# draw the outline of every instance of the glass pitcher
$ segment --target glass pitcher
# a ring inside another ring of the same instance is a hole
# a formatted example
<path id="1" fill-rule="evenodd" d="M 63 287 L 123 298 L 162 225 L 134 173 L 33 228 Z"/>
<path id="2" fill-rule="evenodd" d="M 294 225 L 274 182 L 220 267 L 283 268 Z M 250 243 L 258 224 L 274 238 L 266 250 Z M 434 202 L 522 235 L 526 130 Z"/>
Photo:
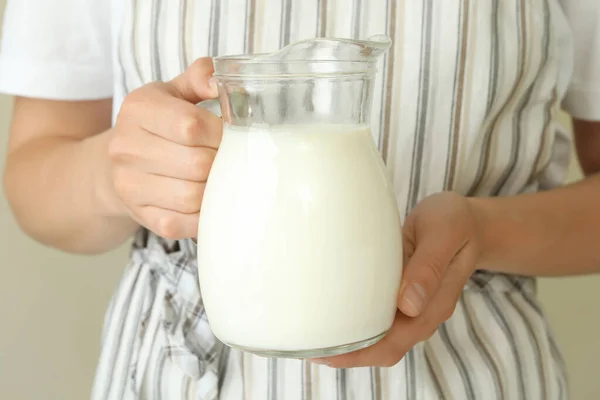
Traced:
<path id="1" fill-rule="evenodd" d="M 366 41 L 338 39 L 315 39 L 297 43 L 272 54 L 218 57 L 214 59 L 223 123 L 223 137 L 207 182 L 200 214 L 198 234 L 198 266 L 200 286 L 208 319 L 217 338 L 232 347 L 266 356 L 299 358 L 329 356 L 357 350 L 374 344 L 386 334 L 394 319 L 402 270 L 402 242 L 400 218 L 387 170 L 371 136 L 369 120 L 377 58 L 391 46 L 388 37 L 377 37 Z"/>

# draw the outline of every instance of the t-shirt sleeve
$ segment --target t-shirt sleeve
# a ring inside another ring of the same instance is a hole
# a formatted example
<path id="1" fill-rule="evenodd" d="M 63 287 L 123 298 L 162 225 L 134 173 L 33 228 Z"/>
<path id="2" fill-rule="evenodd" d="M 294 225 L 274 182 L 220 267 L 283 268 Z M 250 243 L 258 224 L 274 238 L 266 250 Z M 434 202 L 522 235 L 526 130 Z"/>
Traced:
<path id="1" fill-rule="evenodd" d="M 565 14 L 569 22 L 573 37 L 573 48 L 574 62 L 572 79 L 563 102 L 563 108 L 573 116 L 580 119 L 600 121 L 600 0 L 561 0 Z"/>
<path id="2" fill-rule="evenodd" d="M 0 49 L 0 92 L 13 95 L 61 100 L 87 100 L 113 97 L 111 39 L 111 0 L 8 0 L 5 11 Z"/>

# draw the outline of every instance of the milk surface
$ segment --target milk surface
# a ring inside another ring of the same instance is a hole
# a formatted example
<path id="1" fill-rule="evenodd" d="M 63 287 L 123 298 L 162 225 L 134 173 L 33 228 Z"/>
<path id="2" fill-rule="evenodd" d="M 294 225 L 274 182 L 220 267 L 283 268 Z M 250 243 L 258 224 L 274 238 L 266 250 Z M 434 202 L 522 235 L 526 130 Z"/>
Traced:
<path id="1" fill-rule="evenodd" d="M 203 199 L 198 234 L 198 267 L 201 290 L 208 318 L 215 335 L 225 343 L 246 348 L 285 351 L 297 351 L 326 348 L 362 341 L 376 336 L 388 330 L 394 318 L 402 269 L 402 244 L 400 220 L 387 172 L 367 127 L 338 125 L 291 125 L 287 126 L 256 126 L 245 128 L 225 126 L 221 145 L 210 173 Z"/>

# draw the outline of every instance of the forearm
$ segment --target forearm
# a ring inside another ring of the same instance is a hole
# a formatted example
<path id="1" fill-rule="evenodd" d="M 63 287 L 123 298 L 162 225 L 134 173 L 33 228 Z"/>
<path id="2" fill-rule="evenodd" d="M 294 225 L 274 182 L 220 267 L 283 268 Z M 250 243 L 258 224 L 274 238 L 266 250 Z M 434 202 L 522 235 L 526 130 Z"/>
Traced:
<path id="1" fill-rule="evenodd" d="M 110 138 L 111 130 L 82 140 L 56 136 L 39 138 L 24 144 L 9 155 L 5 172 L 5 187 L 7 196 L 17 220 L 25 232 L 40 242 L 66 251 L 80 253 L 100 253 L 116 247 L 127 239 L 137 227 L 136 223 L 120 208 L 110 182 L 107 148 Z"/>
<path id="2" fill-rule="evenodd" d="M 580 182 L 550 191 L 509 197 L 489 198 L 470 198 L 479 225 L 481 256 L 478 268 L 507 273 L 546 276 L 585 274 L 600 271 L 600 175 L 594 175 Z"/>

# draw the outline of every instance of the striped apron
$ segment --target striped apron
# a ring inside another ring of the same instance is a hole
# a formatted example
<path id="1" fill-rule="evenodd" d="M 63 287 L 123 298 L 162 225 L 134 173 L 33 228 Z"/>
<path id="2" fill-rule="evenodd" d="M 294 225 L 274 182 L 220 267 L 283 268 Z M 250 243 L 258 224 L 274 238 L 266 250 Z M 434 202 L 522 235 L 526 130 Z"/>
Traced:
<path id="1" fill-rule="evenodd" d="M 470 196 L 504 196 L 547 189 L 561 184 L 568 163 L 569 137 L 553 123 L 562 92 L 557 77 L 562 66 L 559 27 L 563 14 L 554 0 L 124 0 L 115 2 L 115 21 L 119 33 L 115 39 L 116 70 L 115 111 L 127 93 L 153 80 L 168 80 L 182 72 L 193 60 L 201 56 L 275 51 L 292 41 L 321 36 L 363 38 L 386 31 L 393 39 L 393 48 L 379 64 L 371 123 L 373 134 L 390 172 L 402 216 L 424 197 L 446 189 Z M 168 241 L 143 230 L 135 238 L 129 264 L 107 312 L 102 340 L 102 349 L 92 395 L 93 400 L 147 399 L 302 400 L 405 400 L 455 399 L 460 400 L 547 400 L 567 398 L 567 385 L 561 356 L 535 294 L 534 279 L 477 271 L 465 288 L 452 318 L 440 326 L 433 338 L 416 346 L 395 367 L 334 369 L 297 360 L 262 358 L 227 348 L 214 337 L 207 321 L 197 280 L 195 246 L 188 240 Z"/>

